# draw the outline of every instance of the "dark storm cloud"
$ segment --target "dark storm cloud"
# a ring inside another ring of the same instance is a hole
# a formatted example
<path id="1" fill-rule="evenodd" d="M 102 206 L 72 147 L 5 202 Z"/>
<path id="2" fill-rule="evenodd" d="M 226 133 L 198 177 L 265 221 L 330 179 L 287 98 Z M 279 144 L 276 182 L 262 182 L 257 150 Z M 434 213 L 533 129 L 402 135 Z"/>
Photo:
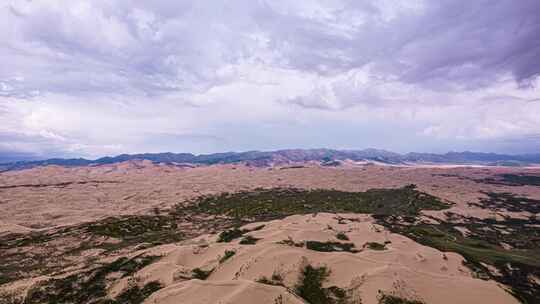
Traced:
<path id="1" fill-rule="evenodd" d="M 290 58 L 291 64 L 300 69 L 320 70 L 322 66 L 334 70 L 350 69 L 369 63 L 374 63 L 381 76 L 397 76 L 400 80 L 411 83 L 444 85 L 448 82 L 468 86 L 485 86 L 495 79 L 499 73 L 511 72 L 518 82 L 528 81 L 540 73 L 540 19 L 540 2 L 534 0 L 516 1 L 429 1 L 419 12 L 409 12 L 388 21 L 382 21 L 382 11 L 366 5 L 356 5 L 357 1 L 350 3 L 337 11 L 336 15 L 353 15 L 356 10 L 359 15 L 367 6 L 370 14 L 364 17 L 365 23 L 351 30 L 349 37 L 343 38 L 337 33 L 329 31 L 325 23 L 274 14 L 267 19 L 273 25 L 272 30 L 274 46 L 278 48 L 283 44 L 292 45 L 289 53 L 285 52 Z M 278 19 L 283 22 L 271 22 Z"/>
<path id="2" fill-rule="evenodd" d="M 342 1 L 322 8 L 326 15 L 319 18 L 310 13 L 310 6 L 291 8 L 261 1 L 197 3 L 179 2 L 175 4 L 163 2 L 142 5 L 138 2 L 122 1 L 115 4 L 97 1 L 75 13 L 45 7 L 26 11 L 7 4 L 7 16 L 21 35 L 3 42 L 5 64 L 28 74 L 25 80 L 29 84 L 13 90 L 53 91 L 75 93 L 79 91 L 125 93 L 133 91 L 154 95 L 175 90 L 205 89 L 225 80 L 215 75 L 215 71 L 226 64 L 235 63 L 244 58 L 256 57 L 269 50 L 276 53 L 276 58 L 260 58 L 277 66 L 324 74 L 341 72 L 372 63 L 380 77 L 397 77 L 404 82 L 442 86 L 453 84 L 468 86 L 486 86 L 500 73 L 510 72 L 518 82 L 525 82 L 540 73 L 540 17 L 540 1 L 522 0 L 517 3 L 512 1 L 431 1 L 420 4 L 418 9 L 388 12 L 373 1 Z M 269 41 L 265 46 L 258 45 L 251 33 L 262 35 Z M 33 45 L 44 49 L 39 53 L 32 50 Z"/>
<path id="3" fill-rule="evenodd" d="M 479 84 L 487 84 L 482 80 L 491 80 L 490 75 L 505 72 L 511 72 L 517 81 L 526 81 L 540 73 L 540 62 L 534 59 L 540 55 L 540 20 L 537 16 L 540 11 L 540 1 L 516 1 L 439 1 L 418 19 L 411 32 L 412 40 L 400 46 L 397 58 L 410 60 L 413 64 L 405 66 L 404 79 L 417 82 L 432 78 L 466 83 L 471 80 Z"/>

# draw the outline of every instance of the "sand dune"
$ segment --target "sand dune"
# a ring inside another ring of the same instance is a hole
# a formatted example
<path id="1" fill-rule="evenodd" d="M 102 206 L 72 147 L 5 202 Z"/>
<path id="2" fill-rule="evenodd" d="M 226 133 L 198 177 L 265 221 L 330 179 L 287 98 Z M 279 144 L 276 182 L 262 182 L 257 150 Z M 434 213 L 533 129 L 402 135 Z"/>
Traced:
<path id="1" fill-rule="evenodd" d="M 73 167 L 69 168 L 56 166 L 37 167 L 33 169 L 0 173 L 0 205 L 3 211 L 0 215 L 0 221 L 34 229 L 74 224 L 94 220 L 113 215 L 138 214 L 149 214 L 154 207 L 165 208 L 200 195 L 253 189 L 259 187 L 287 187 L 336 189 L 346 191 L 363 191 L 373 188 L 396 188 L 412 183 L 417 184 L 420 190 L 457 204 L 452 211 L 460 214 L 482 217 L 493 216 L 489 210 L 468 206 L 467 202 L 476 202 L 482 196 L 481 191 L 511 192 L 523 196 L 540 199 L 540 187 L 527 186 L 515 187 L 472 182 L 470 178 L 480 179 L 502 173 L 539 173 L 540 169 L 506 168 L 470 168 L 466 167 L 450 168 L 400 167 L 378 166 L 346 166 L 331 168 L 308 164 L 304 167 L 284 170 L 280 168 L 255 168 L 242 165 L 220 165 L 192 168 L 183 168 L 144 161 L 131 161 L 117 164 L 88 167 Z M 1 226 L 0 231 L 5 231 L 16 226 Z M 40 185 L 40 187 L 13 187 L 22 185 Z"/>
<path id="2" fill-rule="evenodd" d="M 149 253 L 165 255 L 160 261 L 139 271 L 135 276 L 142 282 L 158 280 L 167 287 L 152 295 L 145 303 L 187 303 L 273 303 L 281 294 L 283 303 L 303 303 L 283 287 L 267 285 L 255 282 L 264 276 L 270 278 L 273 273 L 278 273 L 287 288 L 293 288 L 298 279 L 301 266 L 307 263 L 314 265 L 324 265 L 332 271 L 326 286 L 337 286 L 351 291 L 356 300 L 369 304 L 375 304 L 380 291 L 406 298 L 422 300 L 426 303 L 448 304 L 461 303 L 489 303 L 494 304 L 519 303 L 496 282 L 473 278 L 469 270 L 462 265 L 463 257 L 454 253 L 444 253 L 432 248 L 423 246 L 403 236 L 391 233 L 373 222 L 370 216 L 362 215 L 321 213 L 316 215 L 291 216 L 282 220 L 252 224 L 243 228 L 250 229 L 264 223 L 264 228 L 247 234 L 260 239 L 255 245 L 240 245 L 237 240 L 227 243 L 218 243 L 216 234 L 203 236 L 182 245 L 167 245 L 150 249 Z M 278 243 L 284 240 L 291 240 L 298 243 L 305 241 L 337 241 L 336 234 L 343 231 L 351 241 L 339 241 L 354 243 L 359 252 L 321 252 Z M 190 273 L 194 267 L 209 271 L 215 269 L 205 281 L 190 278 Z M 386 243 L 386 250 L 373 250 L 364 245 L 368 242 Z M 234 250 L 236 254 L 224 262 L 219 262 L 226 250 Z M 121 282 L 111 288 L 119 292 L 126 282 Z"/>
<path id="3" fill-rule="evenodd" d="M 281 296 L 282 303 L 293 304 L 305 303 L 304 301 L 290 293 L 283 287 L 266 285 L 247 280 L 209 281 L 201 281 L 196 279 L 171 285 L 148 299 L 145 303 L 151 303 L 174 304 L 178 303 L 195 304 L 220 303 L 272 303 Z"/>
<path id="4" fill-rule="evenodd" d="M 180 243 L 157 246 L 144 250 L 109 252 L 108 263 L 121 256 L 144 253 L 163 257 L 130 276 L 109 278 L 107 289 L 111 298 L 115 298 L 135 282 L 142 287 L 146 282 L 159 281 L 165 287 L 148 297 L 145 303 L 302 303 L 301 299 L 291 293 L 299 279 L 300 269 L 307 264 L 326 267 L 332 271 L 324 287 L 336 286 L 347 291 L 356 303 L 376 304 L 381 292 L 430 303 L 517 303 L 516 299 L 495 282 L 477 279 L 462 263 L 464 258 L 455 253 L 446 253 L 419 244 L 404 236 L 391 233 L 375 223 L 369 215 L 320 213 L 316 215 L 297 215 L 265 223 L 253 223 L 243 228 L 251 230 L 263 224 L 262 229 L 246 233 L 259 239 L 254 245 L 241 245 L 237 239 L 229 243 L 218 242 L 218 235 L 203 235 Z M 539 173 L 538 169 L 494 168 L 429 168 L 374 166 L 349 166 L 326 168 L 310 164 L 300 168 L 253 168 L 241 165 L 221 165 L 192 168 L 184 168 L 134 161 L 113 165 L 67 168 L 53 166 L 0 173 L 0 234 L 5 235 L 11 232 L 47 231 L 51 227 L 66 226 L 116 215 L 151 214 L 156 206 L 162 210 L 200 195 L 271 187 L 330 188 L 347 191 L 362 191 L 374 188 L 395 188 L 414 183 L 421 190 L 455 204 L 450 209 L 439 211 L 423 211 L 423 221 L 434 221 L 430 216 L 446 220 L 448 211 L 478 218 L 497 218 L 510 215 L 514 218 L 528 218 L 532 214 L 525 212 L 508 212 L 471 205 L 490 192 L 505 192 L 536 199 L 540 198 L 540 188 L 528 185 L 516 187 L 477 181 L 504 173 Z M 34 261 L 34 253 L 44 254 L 56 247 L 67 250 L 72 247 L 57 246 L 56 241 L 77 248 L 79 239 L 69 236 L 34 247 L 12 248 L 9 254 L 21 251 L 21 257 L 31 257 L 25 261 Z M 306 249 L 305 241 L 355 243 L 355 252 L 324 252 Z M 90 260 L 92 268 L 104 249 L 90 249 L 73 258 L 79 266 Z M 2 286 L 5 290 L 18 289 L 23 293 L 35 282 L 32 277 Z M 190 238 L 212 230 L 200 229 L 190 223 L 183 223 L 177 231 L 191 232 Z M 281 287 L 258 283 L 263 277 L 270 278 L 274 273 L 281 278 Z M 193 269 L 211 273 L 205 280 L 194 279 Z M 349 240 L 337 240 L 338 231 L 345 233 Z M 369 242 L 374 242 L 385 250 L 370 249 Z M 220 262 L 227 251 L 236 253 L 228 259 Z M 112 244 L 122 240 L 110 238 L 102 241 Z"/>

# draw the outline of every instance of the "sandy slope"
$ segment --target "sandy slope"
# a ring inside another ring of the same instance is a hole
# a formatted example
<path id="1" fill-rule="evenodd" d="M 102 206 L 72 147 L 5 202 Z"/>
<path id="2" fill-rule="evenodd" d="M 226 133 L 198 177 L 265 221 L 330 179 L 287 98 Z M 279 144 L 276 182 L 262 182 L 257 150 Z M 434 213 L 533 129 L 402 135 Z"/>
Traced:
<path id="1" fill-rule="evenodd" d="M 219 303 L 272 303 L 281 296 L 283 303 L 299 304 L 304 302 L 299 298 L 287 292 L 284 287 L 267 285 L 258 283 L 252 281 L 239 279 L 240 280 L 214 281 L 208 281 L 192 280 L 176 284 L 164 289 L 145 303 L 157 303 L 168 304 L 187 303 L 196 304 Z"/>
<path id="2" fill-rule="evenodd" d="M 167 245 L 150 249 L 149 253 L 165 255 L 161 260 L 139 271 L 135 276 L 142 282 L 158 280 L 167 286 L 147 299 L 145 303 L 181 303 L 185 304 L 206 303 L 273 303 L 281 294 L 283 303 L 303 303 L 284 288 L 254 282 L 263 276 L 270 277 L 275 272 L 282 276 L 287 287 L 292 288 L 297 280 L 301 266 L 307 263 L 314 265 L 326 265 L 332 272 L 326 286 L 336 286 L 352 290 L 355 299 L 365 304 L 376 304 L 379 290 L 412 299 L 419 299 L 427 303 L 447 304 L 485 303 L 496 304 L 519 303 L 497 283 L 473 278 L 468 269 L 461 264 L 463 257 L 454 253 L 443 253 L 435 249 L 423 246 L 403 236 L 390 233 L 374 223 L 370 216 L 345 214 L 339 215 L 350 220 L 339 220 L 335 214 L 293 216 L 266 223 L 265 228 L 248 234 L 261 239 L 254 245 L 240 245 L 237 240 L 230 243 L 217 243 L 215 235 L 202 236 L 185 245 Z M 339 231 L 345 232 L 360 252 L 356 253 L 340 252 L 321 252 L 276 243 L 289 238 L 296 242 L 307 240 L 336 241 L 335 235 Z M 206 281 L 190 279 L 191 270 L 197 267 L 208 270 L 216 268 Z M 363 247 L 366 242 L 383 242 L 389 242 L 386 250 L 378 251 Z M 223 263 L 218 263 L 225 250 L 235 250 L 237 254 Z M 126 279 L 111 288 L 113 295 L 119 292 L 128 284 Z M 252 228 L 260 224 L 250 224 L 248 228 Z"/>
<path id="3" fill-rule="evenodd" d="M 19 225 L 10 223 L 0 220 L 0 236 L 4 233 L 26 233 L 32 231 L 32 229 Z"/>

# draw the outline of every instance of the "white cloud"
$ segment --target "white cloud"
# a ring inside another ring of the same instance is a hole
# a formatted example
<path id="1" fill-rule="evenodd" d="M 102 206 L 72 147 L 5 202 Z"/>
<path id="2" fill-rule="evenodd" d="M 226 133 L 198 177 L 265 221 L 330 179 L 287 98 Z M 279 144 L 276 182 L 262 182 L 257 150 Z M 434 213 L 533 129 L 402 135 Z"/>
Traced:
<path id="1" fill-rule="evenodd" d="M 463 1 L 426 2 L 420 1 L 289 1 L 198 2 L 72 1 L 22 1 L 8 0 L 0 8 L 0 44 L 0 133 L 5 134 L 4 148 L 44 153 L 94 156 L 127 152 L 178 150 L 199 152 L 296 146 L 345 146 L 353 148 L 377 146 L 401 150 L 453 148 L 465 149 L 464 141 L 488 142 L 512 139 L 513 151 L 529 152 L 531 138 L 540 133 L 539 66 L 536 58 L 540 51 L 534 41 L 540 34 L 534 11 L 540 8 L 537 1 L 505 1 L 481 10 L 478 3 Z M 490 150 L 487 144 L 478 148 Z"/>

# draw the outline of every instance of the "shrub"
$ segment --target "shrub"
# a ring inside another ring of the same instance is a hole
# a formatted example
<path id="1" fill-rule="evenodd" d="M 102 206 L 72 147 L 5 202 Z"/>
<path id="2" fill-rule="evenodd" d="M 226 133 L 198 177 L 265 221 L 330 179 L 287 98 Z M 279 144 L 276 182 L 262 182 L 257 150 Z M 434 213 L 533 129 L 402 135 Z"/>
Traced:
<path id="1" fill-rule="evenodd" d="M 141 289 L 137 284 L 131 284 L 131 286 L 116 297 L 114 302 L 110 300 L 111 304 L 115 303 L 121 304 L 125 303 L 134 304 L 138 304 L 143 303 L 145 299 L 155 292 L 163 287 L 163 285 L 157 281 L 151 281 L 143 286 Z"/>
<path id="2" fill-rule="evenodd" d="M 236 251 L 232 250 L 226 250 L 224 253 L 224 255 L 219 261 L 220 264 L 223 263 L 230 258 L 236 254 Z"/>
<path id="3" fill-rule="evenodd" d="M 386 245 L 384 244 L 379 243 L 375 242 L 368 242 L 363 246 L 365 246 L 372 250 L 376 250 L 380 251 L 382 250 L 386 250 Z"/>
<path id="4" fill-rule="evenodd" d="M 218 242 L 230 242 L 235 239 L 240 238 L 243 234 L 247 232 L 248 231 L 237 229 L 239 228 L 233 228 L 235 229 L 226 230 L 220 233 L 218 237 Z"/>
<path id="5" fill-rule="evenodd" d="M 58 278 L 53 278 L 37 284 L 29 290 L 24 302 L 25 304 L 64 303 L 95 303 L 100 299 L 107 297 L 107 278 L 110 274 L 120 272 L 122 277 L 127 277 L 131 275 L 160 258 L 159 256 L 146 256 L 140 255 L 129 259 L 126 257 L 122 257 L 112 262 L 90 270 L 70 275 L 66 277 Z M 111 299 L 108 303 L 115 303 Z M 130 292 L 136 293 L 137 289 Z"/>
<path id="6" fill-rule="evenodd" d="M 290 237 L 288 237 L 288 239 L 277 242 L 279 244 L 281 244 L 289 246 L 300 247 L 304 247 L 304 242 L 294 242 L 292 238 Z"/>
<path id="7" fill-rule="evenodd" d="M 340 240 L 349 240 L 348 236 L 343 232 L 339 232 L 336 234 L 336 238 Z"/>
<path id="8" fill-rule="evenodd" d="M 206 280 L 210 275 L 213 271 L 214 269 L 209 270 L 205 270 L 198 268 L 194 268 L 192 271 L 194 280 L 195 279 Z"/>
<path id="9" fill-rule="evenodd" d="M 311 250 L 323 252 L 330 252 L 341 251 L 350 252 L 354 253 L 359 251 L 353 248 L 355 247 L 354 243 L 350 243 L 330 242 L 308 241 L 306 241 L 306 248 Z"/>
<path id="10" fill-rule="evenodd" d="M 308 302 L 312 304 L 325 304 L 330 303 L 331 299 L 329 298 L 326 290 L 322 287 L 323 283 L 327 280 L 330 274 L 330 270 L 325 266 L 316 267 L 309 264 L 306 264 L 301 270 L 301 274 L 297 283 L 294 289 L 297 294 Z"/>
<path id="11" fill-rule="evenodd" d="M 284 286 L 283 279 L 282 275 L 279 273 L 275 271 L 274 271 L 271 277 L 272 278 L 269 278 L 265 276 L 263 276 L 256 281 L 259 283 L 277 286 Z"/>
<path id="12" fill-rule="evenodd" d="M 382 294 L 380 295 L 378 303 L 381 304 L 424 304 L 424 302 L 417 300 L 410 300 L 387 294 Z"/>
<path id="13" fill-rule="evenodd" d="M 257 241 L 261 239 L 257 238 L 256 238 L 252 236 L 248 235 L 247 234 L 239 243 L 239 244 L 246 245 L 251 245 L 256 244 Z"/>

